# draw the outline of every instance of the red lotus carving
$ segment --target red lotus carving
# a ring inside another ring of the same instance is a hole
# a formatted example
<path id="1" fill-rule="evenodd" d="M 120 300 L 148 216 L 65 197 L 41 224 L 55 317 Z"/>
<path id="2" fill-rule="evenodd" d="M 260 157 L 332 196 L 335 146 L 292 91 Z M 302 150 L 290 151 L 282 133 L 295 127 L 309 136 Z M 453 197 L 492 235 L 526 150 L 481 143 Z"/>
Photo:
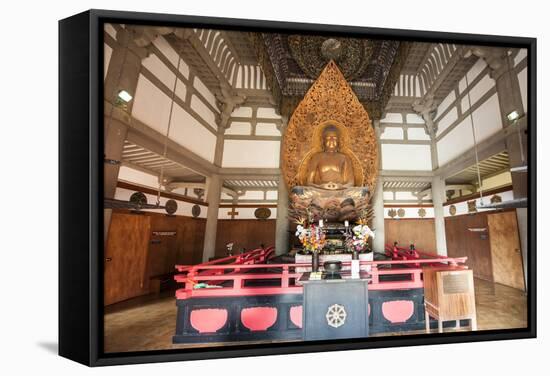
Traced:
<path id="1" fill-rule="evenodd" d="M 191 312 L 190 317 L 190 322 L 193 328 L 194 328 L 201 333 L 214 333 L 218 330 L 223 327 L 227 320 L 228 314 L 227 309 L 196 309 Z"/>
<path id="2" fill-rule="evenodd" d="M 290 316 L 291 322 L 295 325 L 300 328 L 302 328 L 302 315 L 303 307 L 301 306 L 294 306 L 290 308 Z"/>
<path id="3" fill-rule="evenodd" d="M 413 315 L 414 309 L 414 303 L 409 300 L 399 300 L 395 301 L 384 302 L 382 305 L 382 312 L 384 317 L 392 323 L 402 323 L 406 321 Z"/>
<path id="4" fill-rule="evenodd" d="M 274 324 L 277 318 L 277 309 L 270 307 L 254 307 L 252 308 L 246 308 L 241 311 L 241 321 L 245 327 L 252 331 L 265 331 Z"/>

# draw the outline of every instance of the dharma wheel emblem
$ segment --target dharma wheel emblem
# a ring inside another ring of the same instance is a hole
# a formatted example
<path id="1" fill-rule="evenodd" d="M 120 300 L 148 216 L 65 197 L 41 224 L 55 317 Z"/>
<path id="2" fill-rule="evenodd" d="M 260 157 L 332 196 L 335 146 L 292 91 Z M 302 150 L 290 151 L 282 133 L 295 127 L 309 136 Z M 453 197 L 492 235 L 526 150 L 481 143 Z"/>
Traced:
<path id="1" fill-rule="evenodd" d="M 344 325 L 347 315 L 344 306 L 338 304 L 334 304 L 328 308 L 326 315 L 327 324 L 332 327 L 337 328 Z"/>

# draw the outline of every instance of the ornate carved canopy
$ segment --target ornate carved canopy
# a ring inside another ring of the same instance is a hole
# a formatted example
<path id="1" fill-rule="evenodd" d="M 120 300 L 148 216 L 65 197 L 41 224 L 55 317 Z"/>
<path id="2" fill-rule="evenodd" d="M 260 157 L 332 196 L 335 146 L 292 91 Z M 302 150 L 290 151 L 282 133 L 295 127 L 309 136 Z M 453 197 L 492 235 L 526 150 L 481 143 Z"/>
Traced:
<path id="1" fill-rule="evenodd" d="M 378 151 L 375 135 L 369 116 L 334 61 L 330 61 L 296 108 L 290 119 L 283 141 L 283 157 L 282 166 L 285 182 L 289 188 L 302 184 L 303 164 L 312 153 L 320 148 L 320 140 L 321 128 L 331 123 L 341 129 L 341 152 L 350 155 L 354 166 L 355 178 L 355 184 L 368 187 L 373 193 L 378 173 Z"/>
<path id="2" fill-rule="evenodd" d="M 283 116 L 289 116 L 328 61 L 333 60 L 351 86 L 354 93 L 373 119 L 379 119 L 394 89 L 395 84 L 410 48 L 410 43 L 397 41 L 305 35 L 290 35 L 271 33 L 251 33 L 250 36 L 255 47 L 259 62 L 265 74 L 274 98 Z"/>

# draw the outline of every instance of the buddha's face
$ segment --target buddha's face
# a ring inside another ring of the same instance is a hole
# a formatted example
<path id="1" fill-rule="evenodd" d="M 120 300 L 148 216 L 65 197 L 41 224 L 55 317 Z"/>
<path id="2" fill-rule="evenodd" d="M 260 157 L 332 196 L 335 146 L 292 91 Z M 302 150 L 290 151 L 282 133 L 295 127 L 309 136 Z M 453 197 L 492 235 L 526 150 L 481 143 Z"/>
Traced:
<path id="1" fill-rule="evenodd" d="M 332 130 L 329 130 L 324 133 L 324 141 L 325 151 L 330 152 L 336 152 L 338 149 L 339 137 L 337 132 Z"/>

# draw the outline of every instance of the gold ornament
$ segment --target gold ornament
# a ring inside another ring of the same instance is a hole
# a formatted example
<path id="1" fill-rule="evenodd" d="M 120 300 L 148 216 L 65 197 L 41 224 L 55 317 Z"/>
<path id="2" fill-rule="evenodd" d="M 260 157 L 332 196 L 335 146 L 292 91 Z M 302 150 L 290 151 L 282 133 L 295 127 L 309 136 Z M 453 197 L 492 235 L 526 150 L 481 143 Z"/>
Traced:
<path id="1" fill-rule="evenodd" d="M 418 211 L 418 215 L 422 218 L 426 216 L 426 210 L 424 208 L 420 208 Z"/>
<path id="2" fill-rule="evenodd" d="M 405 215 L 405 210 L 403 208 L 399 208 L 397 212 L 397 215 L 401 218 L 403 218 Z"/>
<path id="3" fill-rule="evenodd" d="M 455 215 L 457 210 L 455 205 L 451 205 L 449 208 L 449 211 L 452 216 L 454 216 Z"/>
<path id="4" fill-rule="evenodd" d="M 496 194 L 497 195 L 492 196 L 490 201 L 492 205 L 493 204 L 500 203 L 502 202 L 502 197 L 500 195 Z"/>
<path id="5" fill-rule="evenodd" d="M 474 213 L 477 212 L 476 201 L 477 200 L 473 200 L 471 201 L 467 201 L 468 208 L 468 212 L 470 213 Z"/>

